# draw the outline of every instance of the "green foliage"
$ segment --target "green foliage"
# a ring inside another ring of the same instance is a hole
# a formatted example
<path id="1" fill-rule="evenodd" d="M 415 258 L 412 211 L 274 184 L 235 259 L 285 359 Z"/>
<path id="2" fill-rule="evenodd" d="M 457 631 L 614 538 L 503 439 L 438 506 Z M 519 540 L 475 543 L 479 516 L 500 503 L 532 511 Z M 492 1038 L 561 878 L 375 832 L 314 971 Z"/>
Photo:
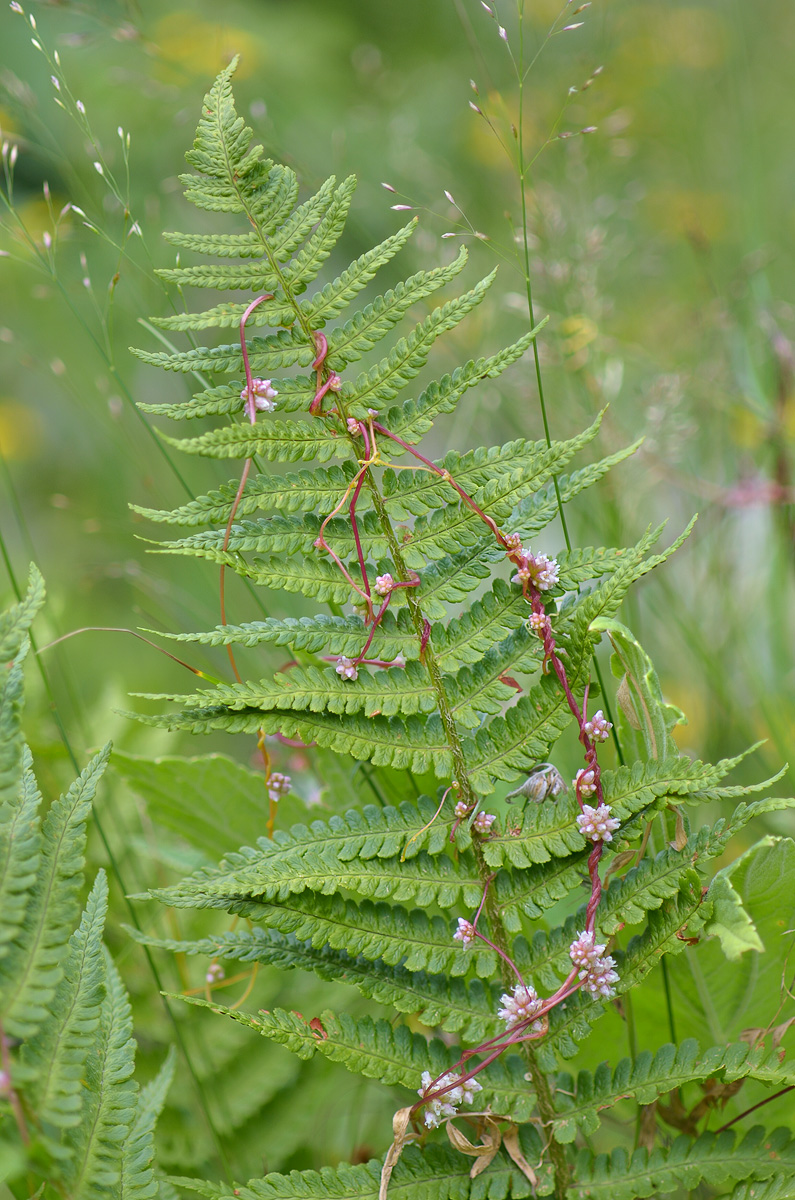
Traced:
<path id="1" fill-rule="evenodd" d="M 539 329 L 488 359 L 472 360 L 405 400 L 401 394 L 424 371 L 436 341 L 478 308 L 494 273 L 457 298 L 443 300 L 390 346 L 380 346 L 407 312 L 461 273 L 466 256 L 412 276 L 351 313 L 352 301 L 411 235 L 409 225 L 323 284 L 319 274 L 342 234 L 354 182 L 330 180 L 301 206 L 294 172 L 267 159 L 233 106 L 231 64 L 206 97 L 185 181 L 187 198 L 202 209 L 239 216 L 247 232 L 169 235 L 171 242 L 220 261 L 159 272 L 178 286 L 268 292 L 250 322 L 273 332 L 243 336 L 252 372 L 270 376 L 281 411 L 300 417 L 243 416 L 244 352 L 236 343 L 137 355 L 167 370 L 225 375 L 187 405 L 163 407 L 165 417 L 232 416 L 232 423 L 167 442 L 194 456 L 247 459 L 241 502 L 234 479 L 172 511 L 137 509 L 143 516 L 190 531 L 156 550 L 209 559 L 260 586 L 331 605 L 332 614 L 305 612 L 175 636 L 211 646 L 284 647 L 290 662 L 267 677 L 217 683 L 192 693 L 148 696 L 178 707 L 142 719 L 155 726 L 192 732 L 276 735 L 343 757 L 350 781 L 357 761 L 382 801 L 261 837 L 252 774 L 219 759 L 147 765 L 120 755 L 117 766 L 167 826 L 203 852 L 202 864 L 184 879 L 149 893 L 173 909 L 234 914 L 234 929 L 205 924 L 198 936 L 133 935 L 153 947 L 314 974 L 410 1017 L 404 1024 L 347 1011 L 310 1017 L 282 1004 L 252 1012 L 188 997 L 305 1059 L 323 1059 L 391 1088 L 410 1107 L 423 1071 L 434 1077 L 468 1062 L 450 1035 L 486 1042 L 471 1051 L 483 1058 L 507 1028 L 497 1011 L 517 972 L 542 991 L 569 988 L 529 1046 L 509 1039 L 511 1053 L 483 1064 L 483 1099 L 499 1117 L 508 1151 L 513 1123 L 541 1122 L 549 1145 L 523 1129 L 524 1168 L 501 1152 L 480 1175 L 436 1145 L 407 1152 L 394 1170 L 389 1190 L 416 1196 L 526 1196 L 536 1169 L 535 1193 L 622 1200 L 702 1185 L 722 1188 L 795 1170 L 792 1141 L 786 1131 L 708 1132 L 698 1122 L 742 1086 L 788 1086 L 793 1073 L 768 1043 L 771 1021 L 761 1022 L 757 1044 L 716 1036 L 661 1045 L 660 1028 L 675 1024 L 669 981 L 723 948 L 756 969 L 766 941 L 739 887 L 764 850 L 754 850 L 710 882 L 707 867 L 754 814 L 792 807 L 792 799 L 739 800 L 761 786 L 723 783 L 740 759 L 703 764 L 679 753 L 672 731 L 683 715 L 666 701 L 650 658 L 616 615 L 630 588 L 685 542 L 692 523 L 666 549 L 654 550 L 663 528 L 648 529 L 634 547 L 560 551 L 557 578 L 524 594 L 504 538 L 538 539 L 566 504 L 624 460 L 635 446 L 561 474 L 598 434 L 601 418 L 568 442 L 517 440 L 439 459 L 396 463 L 467 390 L 518 362 Z M 591 664 L 604 632 L 613 644 L 623 758 L 600 775 L 604 801 L 620 824 L 601 861 L 582 831 L 576 787 L 515 809 L 500 807 L 506 788 L 579 738 L 590 755 L 589 739 L 572 712 L 586 693 L 610 705 Z M 268 1197 L 378 1194 L 377 1172 L 370 1165 L 256 1180 L 238 1194 Z M 619 1011 L 572 970 L 570 950 L 596 911 L 595 933 L 615 954 Z M 627 1019 L 632 1054 L 612 1067 L 594 1062 L 589 1033 Z M 235 325 L 246 305 L 226 303 L 160 324 L 194 332 Z M 400 583 L 383 615 L 342 614 L 340 604 L 361 605 L 376 574 Z M 630 1101 L 652 1112 L 636 1137 L 602 1125 L 601 1113 Z M 398 770 L 443 781 L 438 797 L 403 798 Z M 480 938 L 468 952 L 453 938 L 454 920 L 478 911 Z M 312 469 L 247 476 L 255 455 L 276 463 L 313 462 Z M 501 808 L 492 830 L 472 823 L 487 795 Z M 691 813 L 729 802 L 714 824 L 691 829 Z M 649 996 L 644 1050 L 637 1052 L 638 994 Z M 551 620 L 542 637 L 528 622 L 530 598 Z M 228 1195 L 223 1186 L 177 1181 L 208 1196 Z M 373 361 L 349 379 L 344 370 L 373 351 Z M 664 962 L 665 986 L 641 988 Z M 228 851 L 227 811 L 242 848 Z M 591 905 L 578 905 L 581 879 L 589 878 Z M 672 1141 L 660 1124 L 668 1118 L 681 1135 Z"/>
<path id="2" fill-rule="evenodd" d="M 28 629 L 44 598 L 42 579 L 32 567 L 27 597 L 0 618 L 2 708 L 13 717 L 6 726 L 6 784 L 0 809 L 0 1034 L 3 1080 L 0 1090 L 0 1177 L 11 1190 L 49 1185 L 57 1195 L 93 1200 L 110 1195 L 145 1200 L 159 1195 L 154 1173 L 154 1125 L 173 1071 L 173 1059 L 168 1061 L 158 1079 L 141 1093 L 132 1078 L 135 1052 L 129 1001 L 117 969 L 101 943 L 109 899 L 105 871 L 99 870 L 81 917 L 79 896 L 84 885 L 87 824 L 96 788 L 108 760 L 109 746 L 95 756 L 66 794 L 52 804 L 44 819 L 29 750 L 22 742 L 22 661 L 25 656 Z"/>

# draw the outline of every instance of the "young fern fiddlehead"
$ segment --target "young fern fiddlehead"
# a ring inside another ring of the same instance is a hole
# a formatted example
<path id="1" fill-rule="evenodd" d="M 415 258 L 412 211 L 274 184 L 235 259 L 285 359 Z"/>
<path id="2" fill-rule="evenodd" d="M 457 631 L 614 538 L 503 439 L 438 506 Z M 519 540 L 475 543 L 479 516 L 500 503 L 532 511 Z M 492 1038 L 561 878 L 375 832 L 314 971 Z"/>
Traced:
<path id="1" fill-rule="evenodd" d="M 356 983 L 364 994 L 449 1032 L 465 1031 L 466 1049 L 412 1035 L 406 1027 L 325 1013 L 311 1021 L 281 1010 L 255 1014 L 209 1005 L 306 1056 L 322 1054 L 364 1075 L 412 1089 L 396 1144 L 454 1118 L 461 1103 L 484 1102 L 474 1119 L 495 1150 L 485 1169 L 510 1171 L 516 1195 L 531 1177 L 538 1194 L 585 1194 L 595 1158 L 571 1155 L 570 1141 L 597 1116 L 567 1122 L 565 1090 L 554 1083 L 558 1057 L 573 1056 L 611 997 L 637 985 L 662 955 L 682 952 L 710 917 L 698 870 L 725 845 L 727 823 L 690 835 L 683 846 L 628 868 L 628 848 L 664 807 L 735 795 L 719 783 L 734 763 L 693 764 L 664 739 L 655 754 L 626 767 L 604 768 L 596 752 L 611 732 L 601 709 L 588 715 L 591 655 L 631 584 L 666 559 L 690 530 L 660 554 L 651 553 L 662 529 L 647 531 L 634 548 L 566 550 L 553 559 L 527 548 L 566 503 L 632 452 L 634 446 L 566 475 L 569 461 L 596 436 L 600 422 L 568 442 L 518 440 L 433 461 L 415 448 L 438 415 L 453 411 L 464 392 L 521 359 L 538 330 L 490 357 L 472 360 L 401 404 L 394 401 L 423 368 L 435 341 L 479 305 L 494 275 L 434 309 L 372 366 L 351 378 L 348 369 L 389 335 L 412 305 L 451 281 L 464 267 L 466 255 L 390 288 L 340 323 L 330 325 L 406 242 L 413 223 L 367 252 L 307 298 L 302 298 L 341 235 L 354 185 L 331 180 L 299 206 L 294 172 L 264 159 L 233 106 L 230 66 L 209 92 L 189 162 L 198 172 L 184 177 L 187 197 L 203 208 L 240 215 L 251 228 L 234 234 L 169 234 L 173 244 L 236 262 L 161 271 L 175 283 L 254 291 L 257 299 L 159 321 L 169 329 L 239 328 L 242 344 L 138 356 L 165 369 L 246 376 L 209 389 L 185 404 L 148 408 L 177 419 L 245 412 L 245 421 L 172 442 L 188 453 L 244 460 L 243 478 L 172 512 L 137 511 L 189 530 L 164 548 L 227 566 L 260 585 L 355 610 L 248 622 L 176 637 L 212 645 L 289 646 L 293 661 L 268 679 L 236 680 L 185 696 L 169 695 L 179 710 L 145 720 L 169 728 L 276 735 L 333 750 L 381 769 L 436 774 L 441 795 L 298 826 L 155 894 L 170 905 L 230 910 L 263 927 L 198 942 L 157 944 L 301 969 Z M 585 760 L 569 796 L 548 776 L 551 750 L 574 721 Z M 512 826 L 483 810 L 484 798 L 523 775 L 531 779 L 514 792 L 536 795 Z M 560 926 L 546 932 L 533 924 L 586 876 L 589 900 Z M 709 1176 L 713 1163 L 703 1134 L 688 1162 L 687 1182 Z M 252 475 L 253 454 L 274 462 L 315 464 L 299 473 Z M 639 1194 L 617 1151 L 611 1184 L 618 1200 Z M 628 920 L 642 930 L 621 955 L 611 941 Z M 730 828 L 787 800 L 738 807 Z M 421 1170 L 416 1154 L 397 1166 L 394 1150 L 384 1173 Z M 606 893 L 599 873 L 606 854 L 615 880 Z M 361 1173 L 352 1194 L 372 1195 L 372 1178 Z M 263 336 L 246 332 L 264 324 L 276 331 Z M 455 908 L 455 925 L 437 915 Z"/>

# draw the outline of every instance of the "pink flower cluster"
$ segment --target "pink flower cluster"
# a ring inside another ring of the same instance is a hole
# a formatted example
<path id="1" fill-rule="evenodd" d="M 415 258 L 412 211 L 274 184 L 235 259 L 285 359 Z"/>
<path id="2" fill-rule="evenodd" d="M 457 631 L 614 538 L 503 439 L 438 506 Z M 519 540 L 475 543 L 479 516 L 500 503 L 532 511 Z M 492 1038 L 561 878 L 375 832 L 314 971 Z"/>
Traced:
<path id="1" fill-rule="evenodd" d="M 604 954 L 606 948 L 605 944 L 596 944 L 594 932 L 581 932 L 572 944 L 569 951 L 573 965 L 578 969 L 578 976 L 583 982 L 583 988 L 593 996 L 608 999 L 615 995 L 615 989 L 613 985 L 620 980 L 615 968 L 616 964 L 613 958 Z"/>

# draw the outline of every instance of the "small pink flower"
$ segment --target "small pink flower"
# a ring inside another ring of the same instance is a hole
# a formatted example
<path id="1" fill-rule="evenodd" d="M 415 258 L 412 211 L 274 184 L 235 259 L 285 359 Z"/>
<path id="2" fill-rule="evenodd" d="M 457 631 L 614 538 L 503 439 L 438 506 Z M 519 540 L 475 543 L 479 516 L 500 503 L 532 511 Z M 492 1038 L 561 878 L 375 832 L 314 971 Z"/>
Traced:
<path id="1" fill-rule="evenodd" d="M 490 832 L 492 826 L 496 820 L 496 815 L 480 811 L 474 819 L 473 826 L 477 832 L 484 835 Z"/>
<path id="2" fill-rule="evenodd" d="M 276 801 L 289 792 L 291 788 L 291 777 L 285 774 L 278 772 L 272 772 L 267 782 L 270 800 Z"/>
<path id="3" fill-rule="evenodd" d="M 377 575 L 374 589 L 375 593 L 381 597 L 385 597 L 391 593 L 395 585 L 393 577 L 388 573 L 378 576 Z"/>
<path id="4" fill-rule="evenodd" d="M 559 569 L 557 561 L 543 554 L 534 555 L 530 548 L 521 549 L 521 561 L 517 575 L 513 577 L 512 582 L 517 582 L 521 584 L 532 581 L 539 590 L 547 590 L 557 585 L 559 574 Z"/>
<path id="5" fill-rule="evenodd" d="M 212 962 L 205 976 L 206 983 L 211 984 L 211 985 L 224 979 L 225 975 L 224 967 L 218 962 Z"/>
<path id="6" fill-rule="evenodd" d="M 471 810 L 471 805 L 470 805 L 463 801 L 458 801 L 455 806 L 454 811 L 455 817 L 461 820 L 467 816 Z"/>
<path id="7" fill-rule="evenodd" d="M 593 795 L 596 790 L 596 775 L 593 769 L 589 768 L 587 769 L 580 769 L 577 773 L 574 782 L 575 789 L 580 796 L 588 796 Z"/>
<path id="8" fill-rule="evenodd" d="M 359 422 L 354 418 L 347 418 L 347 428 L 349 433 L 353 436 L 360 436 Z"/>
<path id="9" fill-rule="evenodd" d="M 337 674 L 344 680 L 348 680 L 352 681 L 358 679 L 358 669 L 348 657 L 340 656 L 337 661 L 335 668 Z"/>
<path id="10" fill-rule="evenodd" d="M 618 982 L 619 977 L 615 969 L 615 960 L 610 956 L 604 956 L 605 945 L 596 943 L 594 933 L 582 931 L 570 946 L 569 953 L 573 964 L 578 970 L 578 978 L 583 981 L 583 988 L 593 996 L 608 999 L 615 995 L 615 989 L 612 985 Z"/>
<path id="11" fill-rule="evenodd" d="M 252 400 L 256 409 L 260 411 L 273 411 L 276 406 L 274 401 L 279 392 L 271 386 L 271 380 L 255 378 L 252 382 L 251 389 L 247 387 L 241 391 L 241 399 L 247 403 Z"/>
<path id="12" fill-rule="evenodd" d="M 611 816 L 611 807 L 603 804 L 595 808 L 584 804 L 582 812 L 576 819 L 579 830 L 587 839 L 596 843 L 600 841 L 607 842 L 612 841 L 612 834 L 620 828 L 620 822 Z"/>
<path id="13" fill-rule="evenodd" d="M 463 948 L 466 950 L 476 937 L 475 927 L 471 922 L 464 918 L 458 918 L 458 927 L 453 936 L 454 940 L 461 941 Z"/>
<path id="14" fill-rule="evenodd" d="M 535 633 L 539 636 L 542 636 L 546 626 L 547 619 L 545 614 L 541 613 L 532 613 L 528 619 L 527 623 L 529 630 Z"/>
<path id="15" fill-rule="evenodd" d="M 608 740 L 612 727 L 612 723 L 606 719 L 601 709 L 596 712 L 592 718 L 584 723 L 584 729 L 587 735 L 595 742 L 603 742 Z"/>
<path id="16" fill-rule="evenodd" d="M 502 1006 L 498 1011 L 498 1017 L 505 1022 L 507 1029 L 520 1022 L 534 1017 L 543 1003 L 532 986 L 518 983 L 513 989 L 511 994 L 502 994 L 501 999 Z"/>

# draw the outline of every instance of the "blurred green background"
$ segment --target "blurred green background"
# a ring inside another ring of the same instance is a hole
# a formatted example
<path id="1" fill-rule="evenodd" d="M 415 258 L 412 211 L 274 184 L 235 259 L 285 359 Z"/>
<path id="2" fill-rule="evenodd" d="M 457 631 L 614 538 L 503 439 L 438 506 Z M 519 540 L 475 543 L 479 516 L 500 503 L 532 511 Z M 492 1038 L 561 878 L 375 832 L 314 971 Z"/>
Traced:
<path id="1" fill-rule="evenodd" d="M 7 168 L 16 146 L 12 200 L 0 227 L 0 528 L 6 565 L 19 577 L 34 557 L 47 579 L 50 600 L 40 642 L 88 625 L 192 631 L 217 624 L 217 571 L 201 563 L 150 556 L 144 538 L 158 534 L 128 511 L 128 502 L 164 509 L 230 477 L 222 463 L 170 458 L 133 402 L 186 399 L 192 381 L 156 372 L 130 356 L 128 346 L 161 347 L 139 318 L 168 313 L 172 302 L 151 267 L 173 265 L 173 252 L 158 236 L 163 229 L 200 227 L 177 182 L 205 89 L 233 52 L 241 52 L 237 102 L 272 155 L 294 164 L 307 190 L 333 172 L 360 176 L 351 220 L 328 275 L 404 222 L 393 201 L 415 205 L 422 225 L 388 282 L 455 254 L 459 215 L 444 196 L 446 189 L 487 241 L 471 238 L 470 282 L 502 262 L 497 284 L 482 307 L 435 353 L 435 375 L 523 333 L 523 278 L 511 263 L 519 201 L 516 173 L 493 131 L 469 106 L 476 100 L 510 146 L 517 96 L 508 52 L 478 0 L 265 0 L 177 3 L 61 2 L 24 4 L 38 24 L 39 50 L 22 15 L 0 11 L 0 119 Z M 623 615 L 657 663 L 665 694 L 689 715 L 678 741 L 685 752 L 714 759 L 768 739 L 740 777 L 754 780 L 791 758 L 795 716 L 794 630 L 795 448 L 795 161 L 788 152 L 795 113 L 791 63 L 795 9 L 787 0 L 676 2 L 665 0 L 598 0 L 579 17 L 584 26 L 553 39 L 528 78 L 524 124 L 532 152 L 543 146 L 572 88 L 604 68 L 589 90 L 573 96 L 559 130 L 596 132 L 554 141 L 538 156 L 528 186 L 536 315 L 549 315 L 541 352 L 553 437 L 571 437 L 609 403 L 599 454 L 644 435 L 642 450 L 569 512 L 571 535 L 581 545 L 634 543 L 648 524 L 669 517 L 671 536 L 698 510 L 696 531 L 672 562 L 638 586 Z M 124 633 L 85 633 L 41 654 L 50 690 L 31 676 L 30 739 L 56 783 L 68 774 L 61 724 L 79 758 L 112 735 L 118 748 L 137 754 L 231 752 L 250 762 L 249 741 L 190 742 L 139 727 L 118 714 L 131 691 L 186 690 L 192 683 L 180 668 Z M 528 363 L 465 397 L 454 422 L 440 422 L 429 441 L 433 453 L 542 434 L 533 372 Z M 280 1133 L 242 1153 L 247 1167 L 314 1164 L 380 1137 L 391 1100 L 344 1077 L 352 1116 L 305 1144 Z M 147 817 L 124 792 L 106 796 L 111 836 L 137 887 Z M 318 798 L 328 766 L 315 755 L 282 755 L 304 799 Z M 208 1150 L 189 1143 L 190 1100 L 174 1117 L 171 1163 L 198 1169 Z M 548 0 L 527 0 L 525 29 L 538 46 L 560 7 Z M 228 602 L 233 621 L 255 618 L 260 610 L 236 580 Z M 263 1064 L 291 1086 L 299 1067 L 262 1043 Z M 190 661 L 222 674 L 224 655 L 190 647 Z M 230 1130 L 251 1119 L 259 1101 L 229 1116 Z M 168 1036 L 152 1015 L 150 1050 Z M 504 4 L 500 16 L 515 39 L 515 10 Z M 264 595 L 268 613 L 284 613 L 283 598 Z M 226 1066 L 245 1043 L 232 1029 Z M 769 819 L 772 831 L 787 832 L 785 817 Z M 140 966 L 142 997 L 151 986 Z"/>

